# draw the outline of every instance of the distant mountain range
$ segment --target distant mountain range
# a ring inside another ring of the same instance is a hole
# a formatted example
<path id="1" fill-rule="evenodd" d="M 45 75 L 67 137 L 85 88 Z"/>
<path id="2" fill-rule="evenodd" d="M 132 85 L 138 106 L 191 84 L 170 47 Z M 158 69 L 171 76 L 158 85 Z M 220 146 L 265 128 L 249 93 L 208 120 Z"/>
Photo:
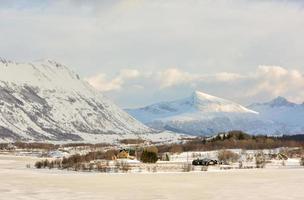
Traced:
<path id="1" fill-rule="evenodd" d="M 288 101 L 286 98 L 282 97 L 278 97 L 269 102 L 263 103 L 258 103 L 248 106 L 248 108 L 252 109 L 258 112 L 261 119 L 267 120 L 271 120 L 281 125 L 282 129 L 279 133 L 286 133 L 293 134 L 295 133 L 304 134 L 304 104 L 298 104 Z"/>
<path id="2" fill-rule="evenodd" d="M 156 139 L 158 137 L 164 140 L 173 137 L 177 134 L 169 133 L 160 133 L 142 124 L 110 101 L 84 81 L 75 73 L 63 65 L 55 61 L 47 60 L 29 63 L 19 63 L 0 59 L 0 141 L 56 141 L 61 142 L 70 141 L 101 142 L 112 142 L 126 138 L 135 138 L 139 137 Z"/>
<path id="3" fill-rule="evenodd" d="M 142 137 L 140 138 L 162 141 L 172 141 L 177 139 L 180 135 L 173 132 L 195 135 L 212 135 L 222 131 L 241 130 L 253 134 L 267 134 L 271 135 L 294 134 L 304 134 L 304 105 L 290 102 L 283 97 L 279 97 L 267 103 L 258 103 L 245 107 L 234 102 L 213 96 L 197 91 L 187 98 L 169 102 L 163 102 L 137 109 L 126 109 L 127 113 L 114 104 L 80 78 L 78 75 L 65 66 L 55 61 L 46 60 L 28 63 L 19 63 L 5 60 L 0 58 L 0 141 L 44 141 L 67 142 L 72 141 L 97 142 L 114 142 L 121 139 Z"/>
<path id="4" fill-rule="evenodd" d="M 213 96 L 197 91 L 195 91 L 191 96 L 180 100 L 158 103 L 141 108 L 135 109 L 126 109 L 127 112 L 135 118 L 153 128 L 164 130 L 169 130 L 181 133 L 185 133 L 193 135 L 212 135 L 221 132 L 233 130 L 241 130 L 253 134 L 266 134 L 271 135 L 294 134 L 300 134 L 304 133 L 304 104 L 297 104 L 287 101 L 284 97 L 279 97 L 269 102 L 253 104 L 247 107 L 243 106 L 231 101 Z"/>

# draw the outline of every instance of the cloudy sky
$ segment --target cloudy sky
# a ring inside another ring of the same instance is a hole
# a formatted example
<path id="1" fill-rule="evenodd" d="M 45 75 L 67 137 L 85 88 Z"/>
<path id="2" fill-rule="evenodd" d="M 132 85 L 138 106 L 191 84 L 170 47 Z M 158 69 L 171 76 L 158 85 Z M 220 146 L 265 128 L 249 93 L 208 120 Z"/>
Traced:
<path id="1" fill-rule="evenodd" d="M 0 57 L 18 61 L 30 61 L 47 58 L 66 64 L 103 93 L 122 107 L 136 107 L 156 102 L 184 97 L 197 90 L 233 100 L 245 105 L 259 101 L 266 101 L 277 96 L 284 96 L 299 103 L 304 101 L 304 2 L 299 0 L 179 0 L 61 0 L 30 0 L 0 0 Z"/>

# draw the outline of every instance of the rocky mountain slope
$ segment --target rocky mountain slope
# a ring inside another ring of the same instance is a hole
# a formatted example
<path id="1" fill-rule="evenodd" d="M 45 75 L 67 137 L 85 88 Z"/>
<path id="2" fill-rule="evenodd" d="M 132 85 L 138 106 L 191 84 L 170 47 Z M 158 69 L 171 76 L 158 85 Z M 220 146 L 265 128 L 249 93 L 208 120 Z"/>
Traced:
<path id="1" fill-rule="evenodd" d="M 65 66 L 54 61 L 47 60 L 29 63 L 18 63 L 0 59 L 0 140 L 8 141 L 13 140 L 19 140 L 24 141 L 28 140 L 43 141 L 76 141 L 109 142 L 119 139 L 141 136 L 146 137 L 150 134 L 152 138 L 158 136 L 154 131 L 136 120 L 95 90 L 85 82 L 81 80 L 79 76 Z M 164 137 L 169 135 L 158 135 Z"/>
<path id="2" fill-rule="evenodd" d="M 197 91 L 189 97 L 184 99 L 168 102 L 163 102 L 137 109 L 127 109 L 126 111 L 134 117 L 151 127 L 163 130 L 168 130 L 195 135 L 212 135 L 220 132 L 232 130 L 242 130 L 252 134 L 268 134 L 275 135 L 295 133 L 303 133 L 304 125 L 293 127 L 291 123 L 296 119 L 290 118 L 288 122 L 282 117 L 286 114 L 282 114 L 277 120 L 275 117 L 262 107 L 264 105 L 258 105 L 247 108 L 231 101 L 213 96 Z M 303 122 L 303 112 L 298 115 L 298 121 Z M 290 117 L 296 109 L 293 109 L 289 115 Z"/>

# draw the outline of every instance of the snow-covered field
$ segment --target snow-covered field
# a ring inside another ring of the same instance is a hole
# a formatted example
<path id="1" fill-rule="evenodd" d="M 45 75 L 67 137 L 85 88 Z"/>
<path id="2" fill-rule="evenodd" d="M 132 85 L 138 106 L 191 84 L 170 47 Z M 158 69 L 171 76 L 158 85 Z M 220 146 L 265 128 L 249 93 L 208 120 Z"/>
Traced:
<path id="1" fill-rule="evenodd" d="M 304 169 L 261 169 L 220 171 L 201 172 L 179 173 L 153 173 L 147 174 L 143 173 L 137 174 L 132 173 L 122 174 L 87 173 L 53 170 L 36 170 L 32 168 L 26 168 L 26 164 L 31 163 L 32 165 L 37 158 L 0 155 L 0 200 L 13 199 L 19 200 L 34 199 L 93 199 L 141 199 L 207 199 L 244 199 L 259 200 L 263 199 L 272 200 L 303 199 L 304 175 Z"/>

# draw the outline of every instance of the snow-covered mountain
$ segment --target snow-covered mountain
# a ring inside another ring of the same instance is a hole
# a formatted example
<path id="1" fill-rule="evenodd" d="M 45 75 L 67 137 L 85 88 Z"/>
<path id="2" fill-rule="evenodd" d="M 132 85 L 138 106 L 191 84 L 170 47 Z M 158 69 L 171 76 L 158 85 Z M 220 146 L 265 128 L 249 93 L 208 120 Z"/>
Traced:
<path id="1" fill-rule="evenodd" d="M 156 138 L 157 134 L 151 129 L 136 120 L 106 98 L 90 86 L 75 73 L 62 64 L 49 60 L 40 61 L 29 63 L 18 63 L 0 59 L 0 140 L 8 141 L 12 140 L 61 141 L 80 141 L 103 142 L 111 142 L 118 139 L 136 137 L 138 136 Z M 173 135 L 160 135 L 157 136 L 166 138 L 166 136 L 170 137 Z"/>
<path id="2" fill-rule="evenodd" d="M 269 102 L 263 103 L 258 103 L 248 106 L 249 108 L 259 112 L 260 118 L 266 120 L 264 119 L 269 119 L 276 122 L 280 124 L 287 133 L 304 133 L 304 104 L 298 104 L 288 101 L 286 98 L 282 97 L 278 97 Z"/>
<path id="3" fill-rule="evenodd" d="M 184 99 L 168 102 L 163 102 L 137 109 L 127 109 L 126 111 L 134 117 L 151 127 L 163 130 L 168 130 L 195 135 L 210 135 L 225 131 L 234 130 L 242 130 L 252 134 L 276 134 L 274 135 L 293 133 L 300 133 L 303 129 L 299 128 L 297 129 L 289 127 L 280 121 L 275 120 L 270 115 L 266 117 L 266 113 L 259 114 L 261 110 L 254 107 L 247 108 L 231 101 L 220 98 L 196 91 L 189 97 Z M 278 105 L 285 104 L 278 99 L 271 103 Z"/>

